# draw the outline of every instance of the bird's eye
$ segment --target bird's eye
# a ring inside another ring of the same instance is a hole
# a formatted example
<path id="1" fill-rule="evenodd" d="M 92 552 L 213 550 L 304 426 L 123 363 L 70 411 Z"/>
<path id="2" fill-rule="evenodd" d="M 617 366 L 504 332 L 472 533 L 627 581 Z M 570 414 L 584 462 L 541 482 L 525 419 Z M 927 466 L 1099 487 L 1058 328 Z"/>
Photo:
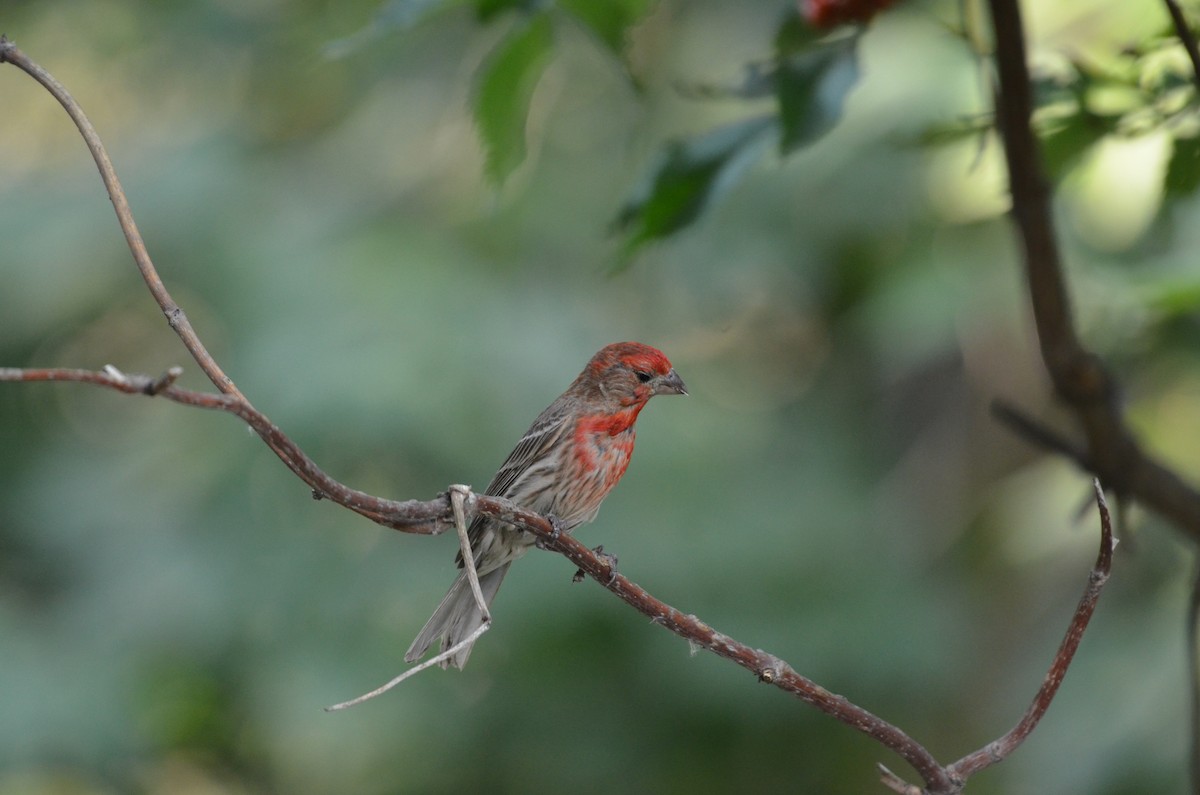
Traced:
<path id="1" fill-rule="evenodd" d="M 645 383 L 651 380 L 652 376 L 649 372 L 643 371 L 636 371 L 635 374 L 640 382 Z"/>

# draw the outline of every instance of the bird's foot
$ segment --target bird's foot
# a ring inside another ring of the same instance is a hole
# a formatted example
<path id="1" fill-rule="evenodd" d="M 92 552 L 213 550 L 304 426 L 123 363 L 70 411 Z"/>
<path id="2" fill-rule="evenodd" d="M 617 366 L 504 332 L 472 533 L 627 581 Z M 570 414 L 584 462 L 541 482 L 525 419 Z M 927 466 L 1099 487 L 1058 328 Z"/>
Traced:
<path id="1" fill-rule="evenodd" d="M 599 545 L 593 550 L 597 556 L 601 558 L 607 565 L 609 569 L 609 575 L 605 585 L 611 585 L 616 579 L 618 575 L 618 569 L 617 567 L 618 559 L 616 555 L 605 552 L 603 545 Z M 577 583 L 582 581 L 586 576 L 586 572 L 582 569 L 578 569 L 573 576 L 572 581 Z"/>
<path id="2" fill-rule="evenodd" d="M 545 517 L 550 524 L 552 529 L 551 534 L 549 538 L 540 538 L 535 542 L 538 549 L 546 549 L 548 544 L 552 544 L 558 541 L 565 532 L 562 522 L 554 514 L 550 514 Z"/>

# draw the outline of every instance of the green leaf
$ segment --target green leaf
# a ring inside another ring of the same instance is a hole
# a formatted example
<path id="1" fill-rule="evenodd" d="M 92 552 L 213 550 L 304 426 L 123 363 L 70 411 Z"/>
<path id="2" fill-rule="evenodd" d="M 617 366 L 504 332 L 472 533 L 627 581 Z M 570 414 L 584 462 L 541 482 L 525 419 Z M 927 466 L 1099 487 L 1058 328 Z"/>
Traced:
<path id="1" fill-rule="evenodd" d="M 507 11 L 512 10 L 520 11 L 532 15 L 541 10 L 545 4 L 542 0 L 474 0 L 473 4 L 475 8 L 477 19 L 484 23 L 492 21 L 495 17 Z"/>
<path id="2" fill-rule="evenodd" d="M 1086 85 L 1085 77 L 1072 63 L 1059 65 L 1058 71 L 1040 71 L 1033 74 L 1031 81 L 1034 102 L 1037 109 L 1065 103 L 1079 104 Z"/>
<path id="3" fill-rule="evenodd" d="M 791 8 L 776 31 L 774 43 L 777 56 L 781 58 L 800 52 L 812 46 L 825 33 L 810 25 L 797 9 Z"/>
<path id="4" fill-rule="evenodd" d="M 990 116 L 981 116 L 965 117 L 948 122 L 931 124 L 920 132 L 917 136 L 905 142 L 921 147 L 936 147 L 957 143 L 984 135 L 992 129 L 992 124 Z"/>
<path id="5" fill-rule="evenodd" d="M 623 256 L 624 261 L 646 242 L 666 237 L 692 224 L 714 200 L 729 190 L 758 157 L 777 129 L 774 116 L 759 116 L 715 129 L 697 137 L 670 142 L 642 184 L 618 215 L 613 226 L 628 234 Z"/>
<path id="6" fill-rule="evenodd" d="M 780 143 L 781 152 L 786 155 L 817 140 L 833 128 L 841 118 L 846 97 L 860 77 L 857 59 L 857 34 L 815 44 L 780 58 L 775 77 L 775 85 L 782 131 Z"/>
<path id="7" fill-rule="evenodd" d="M 652 5 L 652 0 L 559 0 L 558 6 L 574 17 L 594 34 L 619 58 L 623 59 L 629 29 L 644 17 Z"/>
<path id="8" fill-rule="evenodd" d="M 1041 136 L 1042 157 L 1048 174 L 1054 182 L 1061 180 L 1091 148 L 1113 130 L 1113 122 L 1085 112 L 1079 112 L 1056 121 L 1055 127 Z"/>
<path id="9" fill-rule="evenodd" d="M 1167 198 L 1178 198 L 1185 195 L 1193 194 L 1200 185 L 1200 138 L 1192 137 L 1188 138 L 1176 138 L 1164 179 L 1164 190 Z"/>
<path id="10" fill-rule="evenodd" d="M 475 94 L 473 111 L 485 149 L 485 173 L 494 183 L 500 184 L 523 162 L 526 152 L 526 124 L 531 97 L 551 52 L 553 36 L 551 21 L 546 13 L 532 16 L 522 27 L 514 28 L 492 54 L 482 69 Z"/>
<path id="11" fill-rule="evenodd" d="M 1200 282 L 1179 280 L 1162 284 L 1151 292 L 1148 302 L 1156 311 L 1167 316 L 1193 315 L 1200 306 Z"/>

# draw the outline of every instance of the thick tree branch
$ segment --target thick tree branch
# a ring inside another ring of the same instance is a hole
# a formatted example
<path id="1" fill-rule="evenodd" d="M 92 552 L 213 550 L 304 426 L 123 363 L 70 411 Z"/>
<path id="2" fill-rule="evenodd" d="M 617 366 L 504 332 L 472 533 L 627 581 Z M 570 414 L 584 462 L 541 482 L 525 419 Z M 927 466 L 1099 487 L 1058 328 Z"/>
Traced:
<path id="1" fill-rule="evenodd" d="M 989 0 L 995 33 L 998 82 L 995 99 L 997 120 L 1005 150 L 1012 200 L 1012 213 L 1022 247 L 1033 313 L 1043 361 L 1057 394 L 1072 408 L 1083 429 L 1091 471 L 1119 496 L 1131 496 L 1169 520 L 1194 540 L 1200 540 L 1200 492 L 1143 451 L 1125 424 L 1119 404 L 1117 385 L 1098 358 L 1084 348 L 1075 330 L 1053 223 L 1049 191 L 1031 126 L 1032 94 L 1018 0 Z"/>

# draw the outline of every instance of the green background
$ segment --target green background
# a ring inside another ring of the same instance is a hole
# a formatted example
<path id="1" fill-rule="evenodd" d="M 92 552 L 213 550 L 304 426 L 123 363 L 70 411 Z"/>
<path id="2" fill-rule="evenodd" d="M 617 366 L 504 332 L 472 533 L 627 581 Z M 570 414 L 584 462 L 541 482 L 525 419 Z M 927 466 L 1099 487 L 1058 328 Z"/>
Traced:
<path id="1" fill-rule="evenodd" d="M 691 99 L 679 82 L 722 83 L 769 50 L 781 3 L 661 2 L 634 31 L 628 58 L 642 86 L 635 90 L 612 54 L 577 26 L 556 22 L 554 54 L 531 98 L 527 160 L 499 187 L 489 184 L 470 108 L 474 77 L 510 20 L 481 27 L 467 8 L 453 8 L 410 30 L 389 31 L 332 60 L 327 48 L 369 25 L 379 2 L 8 0 L 0 9 L 0 29 L 72 90 L 103 134 L 161 275 L 223 367 L 251 399 L 337 479 L 384 497 L 429 499 L 455 481 L 483 487 L 520 434 L 604 343 L 633 338 L 664 349 L 692 394 L 651 403 L 628 476 L 580 538 L 619 554 L 622 572 L 654 594 L 899 725 L 948 763 L 1013 726 L 1039 684 L 1081 592 L 1099 541 L 1087 476 L 1010 436 L 987 411 L 1001 397 L 1070 432 L 1037 358 L 995 141 L 928 150 L 912 144 L 927 127 L 988 108 L 987 71 L 943 26 L 954 6 L 916 3 L 881 16 L 861 40 L 862 78 L 833 132 L 793 158 L 767 157 L 690 231 L 646 249 L 620 274 L 610 223 L 664 140 L 746 116 L 746 103 Z M 910 776 L 903 762 L 865 737 L 644 620 L 556 556 L 534 552 L 518 565 L 465 672 L 428 671 L 374 702 L 334 715 L 321 708 L 371 689 L 403 669 L 402 653 L 453 578 L 454 538 L 402 536 L 318 501 L 233 417 L 76 385 L 0 385 L 0 793 L 877 792 L 876 761 Z M 83 144 L 54 100 L 14 68 L 0 70 L 0 366 L 66 366 L 154 373 L 183 364 L 183 386 L 207 387 L 139 281 Z M 1149 134 L 1104 145 L 1063 181 L 1058 210 L 1081 333 L 1124 382 L 1130 419 L 1149 447 L 1191 480 L 1200 469 L 1200 379 L 1195 200 L 1159 205 L 1162 143 Z M 1033 737 L 1006 762 L 971 781 L 971 793 L 1166 793 L 1186 790 L 1187 700 L 1183 632 L 1191 553 L 1173 529 L 1133 508 L 1109 586 L 1058 697 Z M 1032 19 L 1039 51 L 1105 52 L 1164 23 L 1159 3 L 1059 3 Z"/>

